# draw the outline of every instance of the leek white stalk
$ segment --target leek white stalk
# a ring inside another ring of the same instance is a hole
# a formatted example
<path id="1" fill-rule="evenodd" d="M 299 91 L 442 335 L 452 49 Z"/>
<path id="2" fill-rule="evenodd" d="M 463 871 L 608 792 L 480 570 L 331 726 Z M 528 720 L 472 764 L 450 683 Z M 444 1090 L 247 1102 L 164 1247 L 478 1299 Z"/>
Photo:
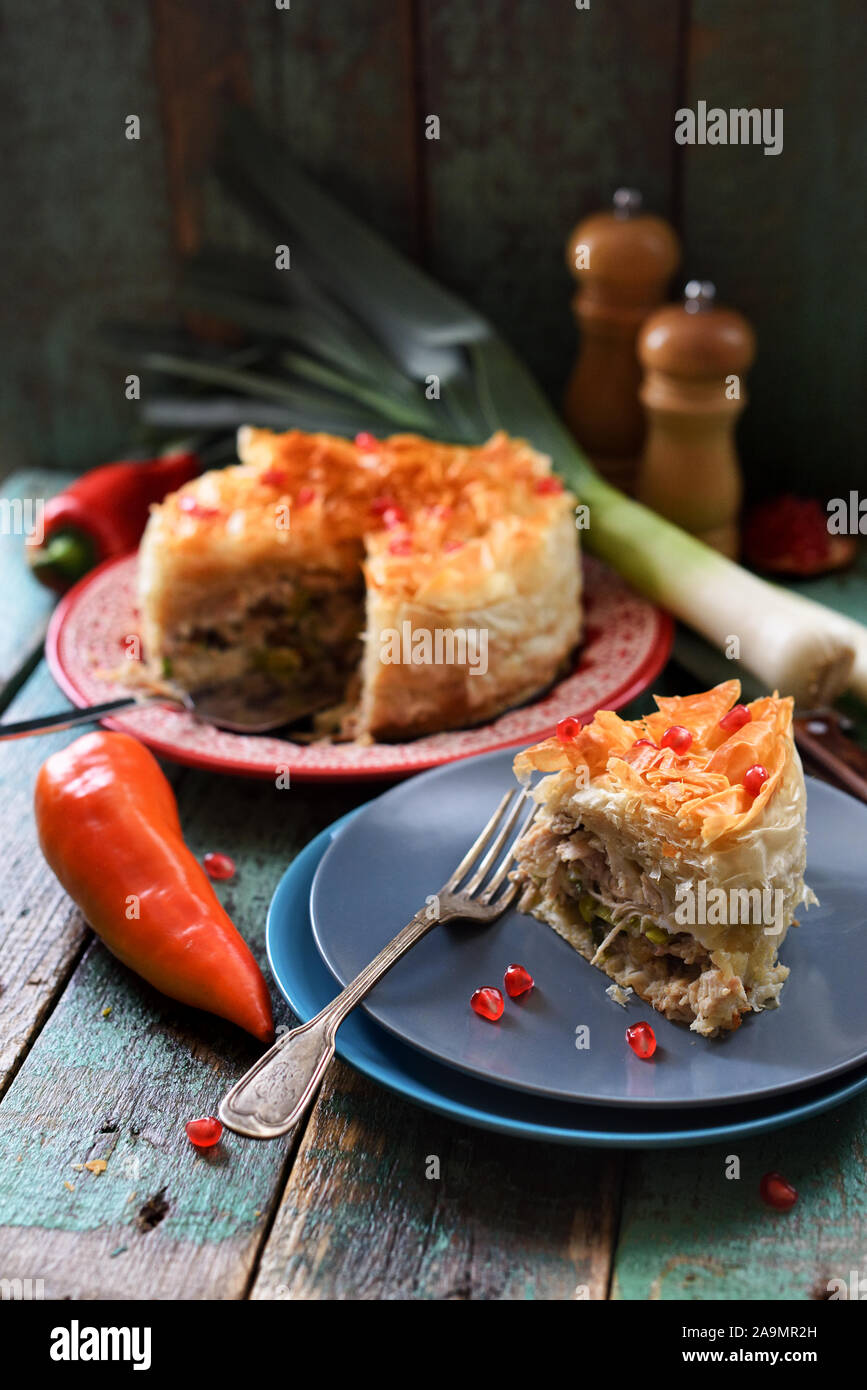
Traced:
<path id="1" fill-rule="evenodd" d="M 791 595 L 803 604 L 809 613 L 811 621 L 819 620 L 824 623 L 845 642 L 854 648 L 854 662 L 846 688 L 867 704 L 867 626 L 849 617 L 801 595 Z"/>
<path id="2" fill-rule="evenodd" d="M 767 583 L 603 482 L 580 458 L 560 461 L 564 473 L 589 509 L 589 528 L 581 534 L 588 548 L 614 566 L 634 587 L 665 607 L 723 651 L 744 664 L 768 689 L 794 696 L 797 705 L 807 708 L 831 703 L 849 686 L 859 648 L 861 685 L 852 685 L 862 695 L 867 653 L 867 629 L 817 603 Z"/>

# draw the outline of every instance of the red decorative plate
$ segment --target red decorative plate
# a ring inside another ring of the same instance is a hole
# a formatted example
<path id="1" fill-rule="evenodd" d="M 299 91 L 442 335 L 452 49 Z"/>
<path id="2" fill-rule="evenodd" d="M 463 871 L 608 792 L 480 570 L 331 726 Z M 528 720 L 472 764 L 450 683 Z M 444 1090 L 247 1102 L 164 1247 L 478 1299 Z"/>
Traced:
<path id="1" fill-rule="evenodd" d="M 636 594 L 604 564 L 584 556 L 586 636 L 571 674 L 533 703 L 508 712 L 484 726 L 426 736 L 408 742 L 359 746 L 350 743 L 305 745 L 269 735 L 241 735 L 224 732 L 170 708 L 152 707 L 104 721 L 106 726 L 134 734 L 161 756 L 185 764 L 226 773 L 272 779 L 287 769 L 296 780 L 351 780 L 403 776 L 476 754 L 536 742 L 552 733 L 558 720 L 568 714 L 588 719 L 600 707 L 618 708 L 640 693 L 667 662 L 673 637 L 672 618 Z M 78 583 L 59 603 L 48 630 L 46 656 L 56 682 L 76 706 L 100 703 L 122 694 L 121 688 L 98 672 L 118 669 L 124 660 L 124 640 L 137 631 L 135 555 L 106 562 Z"/>

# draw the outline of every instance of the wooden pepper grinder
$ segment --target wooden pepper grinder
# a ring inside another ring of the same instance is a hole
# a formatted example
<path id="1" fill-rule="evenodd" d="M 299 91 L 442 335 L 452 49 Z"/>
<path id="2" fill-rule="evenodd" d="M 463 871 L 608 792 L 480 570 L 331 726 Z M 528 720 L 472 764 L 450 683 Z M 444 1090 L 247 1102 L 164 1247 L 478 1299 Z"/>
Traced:
<path id="1" fill-rule="evenodd" d="M 733 310 L 715 306 L 715 289 L 709 282 L 692 281 L 686 286 L 683 302 L 663 307 L 648 318 L 638 337 L 638 354 L 645 373 L 640 397 L 648 416 L 648 429 L 636 490 L 639 500 L 730 557 L 736 557 L 739 549 L 738 516 L 742 493 L 741 474 L 734 443 L 735 424 L 746 403 L 743 374 L 755 358 L 755 335 L 746 320 Z"/>
<path id="2" fill-rule="evenodd" d="M 641 376 L 636 354 L 636 338 L 643 320 L 665 297 L 666 287 L 680 259 L 680 244 L 671 226 L 661 218 L 641 212 L 641 194 L 634 190 L 618 189 L 613 198 L 613 209 L 591 215 L 578 224 L 567 243 L 567 263 L 579 286 L 572 305 L 581 333 L 581 350 L 564 395 L 564 415 L 568 425 L 603 476 L 628 491 L 633 487 L 646 423 L 638 398 Z"/>

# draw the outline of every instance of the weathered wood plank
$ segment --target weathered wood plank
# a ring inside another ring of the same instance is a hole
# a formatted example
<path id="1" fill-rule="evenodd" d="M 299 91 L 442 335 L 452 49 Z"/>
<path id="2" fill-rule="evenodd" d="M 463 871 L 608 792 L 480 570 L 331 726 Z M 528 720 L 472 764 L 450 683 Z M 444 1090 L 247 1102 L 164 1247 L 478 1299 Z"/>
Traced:
<path id="1" fill-rule="evenodd" d="M 151 65 L 151 31 L 146 7 L 103 0 L 82 0 L 72 8 L 62 0 L 45 0 L 36 23 L 28 10 L 7 11 L 4 22 L 0 101 L 16 137 L 6 143 L 0 225 L 5 287 L 0 306 L 0 339 L 5 367 L 0 426 L 5 458 L 10 467 L 49 465 L 83 468 L 111 457 L 129 433 L 136 407 L 124 398 L 124 372 L 98 355 L 91 331 L 103 318 L 161 312 L 169 297 L 173 274 L 161 128 Z M 141 139 L 125 139 L 125 120 L 131 114 L 141 118 Z"/>
<path id="2" fill-rule="evenodd" d="M 625 1299 L 811 1300 L 828 1298 L 828 1280 L 841 1277 L 848 1283 L 850 1269 L 867 1275 L 867 1185 L 865 1181 L 865 1135 L 867 1131 L 867 1101 L 862 1097 L 816 1120 L 749 1141 L 735 1140 L 729 1145 L 631 1158 L 626 1168 L 619 1242 L 616 1250 L 614 1297 Z M 798 1204 L 785 1214 L 763 1205 L 757 1191 L 763 1173 L 778 1170 L 799 1190 Z M 725 1178 L 728 1154 L 740 1157 L 740 1179 Z"/>
<path id="3" fill-rule="evenodd" d="M 329 1075 L 324 1094 L 304 1136 L 251 1293 L 254 1299 L 364 1299 L 511 1300 L 575 1298 L 578 1286 L 587 1286 L 583 1297 L 606 1298 L 620 1181 L 620 1155 L 515 1141 L 451 1123 L 395 1098 L 340 1063 Z M 433 1156 L 439 1160 L 439 1177 L 428 1177 Z"/>
<path id="4" fill-rule="evenodd" d="M 249 94 L 247 67 L 241 43 L 241 20 L 237 0 L 220 0 L 205 7 L 185 5 L 182 0 L 150 0 L 154 41 L 154 68 L 165 134 L 166 167 L 175 246 L 187 256 L 199 248 L 202 229 L 202 185 L 212 159 L 221 110 L 226 102 L 246 100 Z"/>
<path id="5" fill-rule="evenodd" d="M 33 785 L 40 762 L 72 738 L 71 732 L 27 740 L 0 741 L 0 834 L 4 849 L 3 893 L 0 903 L 0 1096 L 5 1091 L 35 1035 L 63 987 L 83 947 L 84 931 L 80 917 L 44 864 L 38 846 L 32 814 Z M 48 710 L 60 710 L 69 706 L 42 665 L 9 709 L 8 718 L 27 718 Z"/>
<path id="6" fill-rule="evenodd" d="M 414 118 L 413 61 L 413 0 L 393 0 L 390 5 L 372 4 L 367 0 L 343 0 L 339 7 L 294 3 L 290 9 L 277 10 L 275 6 L 241 6 L 241 17 L 253 103 L 261 119 L 286 141 L 289 148 L 324 188 L 358 210 L 364 218 L 407 251 L 417 250 L 417 130 Z"/>
<path id="7" fill-rule="evenodd" d="M 55 1003 L 0 1104 L 0 1164 L 5 1174 L 0 1205 L 0 1266 L 9 1277 L 44 1277 L 48 1297 L 239 1297 L 243 1294 L 290 1145 L 258 1145 L 229 1135 L 212 1157 L 197 1157 L 182 1131 L 185 1120 L 213 1109 L 227 1086 L 253 1060 L 259 1045 L 219 1021 L 168 1002 L 119 965 L 98 942 L 91 946 L 55 1002 L 86 935 L 82 919 L 60 890 L 39 856 L 29 809 L 33 776 L 51 744 L 45 740 L 22 740 L 1 748 L 4 813 L 9 816 L 0 951 L 0 1035 L 8 1042 L 10 1071 Z M 194 851 L 227 850 L 240 866 L 236 879 L 218 888 L 228 909 L 262 961 L 264 914 L 281 872 L 304 842 L 365 794 L 365 789 L 270 788 L 259 783 L 174 771 L 182 815 Z M 40 671 L 10 708 L 10 718 L 46 705 L 49 684 Z M 109 1164 L 100 1177 L 71 1167 L 100 1156 Z"/>
<path id="8" fill-rule="evenodd" d="M 39 508 L 42 502 L 59 491 L 72 476 L 57 472 L 31 471 L 10 476 L 0 486 L 0 712 L 15 692 L 19 680 L 37 657 L 56 596 L 32 579 L 27 568 L 21 522 L 29 532 L 31 526 L 39 524 Z"/>
<path id="9" fill-rule="evenodd" d="M 242 246 L 258 243 L 245 218 L 218 198 L 203 174 L 221 104 L 245 92 L 246 60 L 253 76 L 250 93 L 260 110 L 325 182 L 349 201 L 361 200 L 372 221 L 407 245 L 412 244 L 416 178 L 410 104 L 412 100 L 410 0 L 386 9 L 351 0 L 337 20 L 320 6 L 251 6 L 236 0 L 196 8 L 165 0 L 134 8 L 83 0 L 73 22 L 89 33 L 86 49 L 74 43 L 72 15 L 60 0 L 50 0 L 38 26 L 10 19 L 5 28 L 0 97 L 15 117 L 16 140 L 7 160 L 5 198 L 0 223 L 9 290 L 0 308 L 0 334 L 8 367 L 0 426 L 9 467 L 40 463 L 86 466 L 120 450 L 135 420 L 135 407 L 123 397 L 124 368 L 99 356 L 90 335 L 103 317 L 172 316 L 175 273 L 173 240 L 186 250 L 195 240 L 202 202 L 213 230 Z M 128 114 L 141 118 L 141 139 L 126 140 L 123 127 Z M 39 330 L 21 334 L 22 322 Z"/>
<path id="10" fill-rule="evenodd" d="M 0 1261 L 16 1277 L 44 1278 L 47 1298 L 240 1298 L 289 1147 L 283 1141 L 262 1147 L 228 1134 L 213 1153 L 198 1155 L 185 1138 L 184 1122 L 211 1112 L 233 1077 L 252 1061 L 257 1048 L 212 1022 L 173 1011 L 95 944 L 85 958 L 0 1107 L 0 1160 L 5 1175 L 0 1210 Z M 107 1166 L 99 1176 L 76 1165 L 103 1158 Z"/>
<path id="11" fill-rule="evenodd" d="M 417 144 L 413 114 L 413 33 L 411 0 L 378 7 L 363 0 L 344 0 L 338 14 L 322 6 L 297 4 L 287 9 L 222 0 L 214 26 L 210 7 L 195 9 L 173 0 L 152 0 L 156 22 L 160 99 L 166 127 L 175 224 L 183 251 L 194 248 L 204 227 L 209 238 L 274 259 L 274 241 L 221 191 L 206 169 L 208 151 L 219 148 L 219 119 L 230 99 L 250 101 L 263 123 L 274 131 L 319 182 L 348 204 L 360 206 L 366 219 L 407 250 L 417 250 Z M 195 54 L 191 91 L 185 53 Z"/>
<path id="12" fill-rule="evenodd" d="M 67 733 L 40 740 L 0 743 L 0 828 L 5 851 L 6 872 L 0 918 L 0 1096 L 5 1090 L 82 948 L 82 929 L 56 882 L 46 883 L 31 816 L 33 780 L 40 761 L 70 738 Z M 38 657 L 55 596 L 35 582 L 28 573 L 20 534 L 0 535 L 0 709 L 6 706 Z M 43 665 L 14 705 L 14 718 L 68 706 Z M 34 505 L 65 483 L 65 474 L 34 472 L 8 478 L 4 491 L 6 499 L 29 499 Z"/>
<path id="13" fill-rule="evenodd" d="M 435 271 L 490 316 L 550 389 L 559 394 L 574 359 L 578 339 L 569 304 L 575 286 L 565 267 L 565 237 L 582 216 L 608 203 L 619 184 L 641 188 L 648 208 L 666 214 L 671 210 L 676 149 L 671 132 L 671 105 L 677 82 L 679 5 L 671 0 L 649 7 L 637 0 L 579 10 L 571 3 L 541 6 L 530 0 L 479 0 L 471 7 L 459 0 L 421 0 L 420 121 L 432 113 L 440 118 L 440 140 L 423 139 L 431 260 Z"/>
<path id="14" fill-rule="evenodd" d="M 751 484 L 756 491 L 803 490 L 831 496 L 863 482 L 864 401 L 862 364 L 867 352 L 867 325 L 855 307 L 867 298 L 867 267 L 857 249 L 867 239 L 867 208 L 855 191 L 862 185 L 867 113 L 862 93 L 867 44 L 862 7 L 854 0 L 839 0 L 817 7 L 808 0 L 769 0 L 760 6 L 741 0 L 720 7 L 711 0 L 694 0 L 689 38 L 689 74 L 685 106 L 704 99 L 710 108 L 783 108 L 783 152 L 769 157 L 757 146 L 684 146 L 685 228 L 688 273 L 714 280 L 721 298 L 746 313 L 757 329 L 758 358 L 748 377 L 750 400 L 740 433 Z"/>

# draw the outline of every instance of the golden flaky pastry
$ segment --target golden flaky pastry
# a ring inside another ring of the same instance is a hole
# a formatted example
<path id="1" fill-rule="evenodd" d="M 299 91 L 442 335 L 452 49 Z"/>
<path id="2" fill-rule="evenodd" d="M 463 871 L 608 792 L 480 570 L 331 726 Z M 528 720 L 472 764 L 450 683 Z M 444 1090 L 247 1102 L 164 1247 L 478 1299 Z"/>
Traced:
<path id="1" fill-rule="evenodd" d="M 517 876 L 524 886 L 524 903 L 623 987 L 629 987 L 670 1018 L 690 1022 L 692 1029 L 707 1035 L 738 1026 L 743 1013 L 775 1004 L 788 971 L 776 958 L 798 904 L 815 900 L 804 883 L 806 791 L 792 732 L 792 700 L 775 695 L 749 703 L 747 722 L 721 723 L 739 699 L 739 681 L 728 681 L 706 692 L 681 698 L 656 698 L 658 711 L 640 720 L 625 721 L 612 711 L 601 711 L 571 739 L 552 738 L 518 755 L 513 766 L 522 781 L 538 770 L 549 774 L 534 791 L 543 809 L 519 848 Z M 660 743 L 673 726 L 689 731 L 689 745 L 680 753 Z M 768 774 L 746 778 L 753 767 Z"/>

